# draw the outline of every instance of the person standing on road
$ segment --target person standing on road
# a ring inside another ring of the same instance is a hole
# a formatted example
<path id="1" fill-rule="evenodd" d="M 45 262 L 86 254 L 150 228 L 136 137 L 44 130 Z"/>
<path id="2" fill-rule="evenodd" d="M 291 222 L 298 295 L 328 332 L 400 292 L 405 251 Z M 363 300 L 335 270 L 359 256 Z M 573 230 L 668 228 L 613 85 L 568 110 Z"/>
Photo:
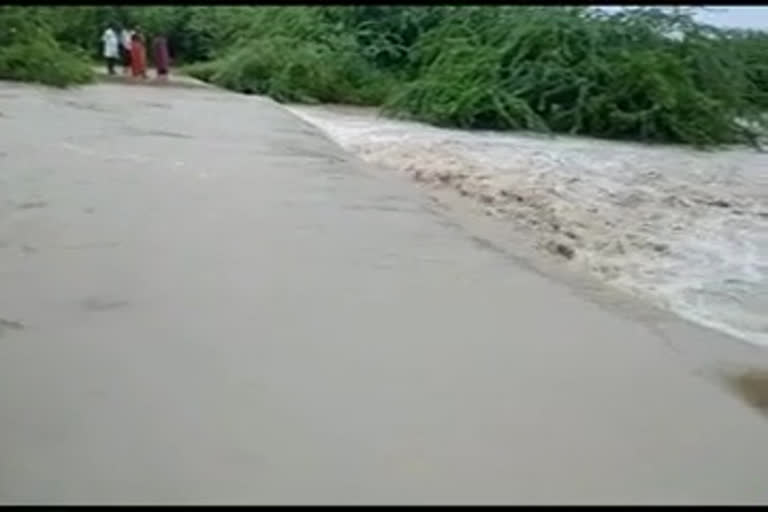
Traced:
<path id="1" fill-rule="evenodd" d="M 109 25 L 102 36 L 103 48 L 103 54 L 106 60 L 107 70 L 110 75 L 115 75 L 115 65 L 119 58 L 119 44 L 118 37 L 112 25 Z"/>
<path id="2" fill-rule="evenodd" d="M 153 41 L 153 58 L 157 74 L 157 78 L 161 80 L 167 80 L 169 69 L 170 61 L 167 43 L 167 39 L 162 35 L 157 35 Z"/>
<path id="3" fill-rule="evenodd" d="M 125 74 L 130 74 L 131 70 L 131 53 L 132 35 L 133 31 L 124 27 L 121 31 L 120 36 L 120 53 L 121 53 L 123 69 Z"/>
<path id="4" fill-rule="evenodd" d="M 138 30 L 132 34 L 131 49 L 131 60 L 132 76 L 137 77 L 146 78 L 146 49 L 143 41 L 143 37 Z"/>

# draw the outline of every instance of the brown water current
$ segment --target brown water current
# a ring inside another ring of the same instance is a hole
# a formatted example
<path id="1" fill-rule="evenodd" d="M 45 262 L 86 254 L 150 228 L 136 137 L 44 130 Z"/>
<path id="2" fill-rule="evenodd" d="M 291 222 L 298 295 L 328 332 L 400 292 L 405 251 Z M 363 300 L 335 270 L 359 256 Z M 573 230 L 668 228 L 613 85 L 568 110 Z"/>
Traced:
<path id="1" fill-rule="evenodd" d="M 433 188 L 450 188 L 482 206 L 487 214 L 506 221 L 534 245 L 573 260 L 572 264 L 610 284 L 692 320 L 759 345 L 768 345 L 768 154 L 745 148 L 705 152 L 672 146 L 651 146 L 581 138 L 507 134 L 440 129 L 417 123 L 380 118 L 370 109 L 292 106 L 290 110 L 325 131 L 343 147 L 372 163 L 404 173 Z"/>

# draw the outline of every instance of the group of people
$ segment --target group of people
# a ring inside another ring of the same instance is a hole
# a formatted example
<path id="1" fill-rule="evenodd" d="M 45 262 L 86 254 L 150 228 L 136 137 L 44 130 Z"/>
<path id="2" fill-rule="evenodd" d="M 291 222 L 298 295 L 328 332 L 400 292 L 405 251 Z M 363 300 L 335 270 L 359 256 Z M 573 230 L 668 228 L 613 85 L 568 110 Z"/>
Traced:
<path id="1" fill-rule="evenodd" d="M 129 74 L 136 78 L 147 79 L 147 52 L 144 35 L 139 31 L 123 28 L 118 31 L 114 26 L 109 26 L 102 35 L 103 49 L 103 54 L 106 60 L 107 70 L 110 75 L 114 75 L 116 66 L 120 63 L 125 74 Z M 167 40 L 164 36 L 158 35 L 153 38 L 152 45 L 152 60 L 157 72 L 157 78 L 162 80 L 167 78 L 169 70 L 170 61 Z"/>

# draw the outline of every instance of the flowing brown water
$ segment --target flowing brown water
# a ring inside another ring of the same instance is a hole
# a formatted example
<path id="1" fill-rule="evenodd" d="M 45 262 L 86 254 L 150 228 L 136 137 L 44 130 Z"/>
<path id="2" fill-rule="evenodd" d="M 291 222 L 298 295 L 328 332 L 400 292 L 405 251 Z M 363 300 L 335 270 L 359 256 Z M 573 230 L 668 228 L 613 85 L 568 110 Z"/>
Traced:
<path id="1" fill-rule="evenodd" d="M 659 147 L 567 137 L 548 137 L 439 129 L 422 124 L 380 118 L 373 110 L 344 107 L 291 106 L 289 110 L 324 130 L 341 145 L 366 160 L 405 173 L 430 186 L 449 187 L 484 205 L 488 214 L 513 222 L 541 248 L 555 248 L 601 279 L 689 319 L 760 345 L 768 344 L 768 155 L 747 148 L 705 153 L 675 146 Z"/>

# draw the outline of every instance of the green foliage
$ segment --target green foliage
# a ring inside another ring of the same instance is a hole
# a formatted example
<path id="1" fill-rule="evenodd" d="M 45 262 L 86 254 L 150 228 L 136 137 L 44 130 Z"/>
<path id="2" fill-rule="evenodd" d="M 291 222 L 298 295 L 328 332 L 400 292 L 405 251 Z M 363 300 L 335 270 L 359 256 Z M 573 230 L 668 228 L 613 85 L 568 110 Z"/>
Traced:
<path id="1" fill-rule="evenodd" d="M 355 104 L 380 104 L 387 93 L 376 86 L 373 78 L 376 74 L 360 56 L 351 52 L 334 52 L 328 47 L 319 43 L 303 43 L 284 36 L 277 36 L 268 39 L 254 40 L 229 56 L 219 61 L 190 66 L 186 71 L 191 75 L 229 89 L 249 94 L 266 94 L 279 101 L 312 103 L 329 102 L 341 102 Z"/>
<path id="2" fill-rule="evenodd" d="M 121 23 L 126 26 L 137 28 L 146 34 L 164 34 L 170 42 L 175 57 L 179 63 L 189 63 L 207 60 L 217 57 L 223 50 L 231 48 L 237 38 L 251 26 L 254 8 L 239 6 L 180 6 L 176 7 L 166 6 L 138 7 L 126 8 Z"/>
<path id="3" fill-rule="evenodd" d="M 759 123 L 763 122 L 747 96 L 752 86 L 737 55 L 724 42 L 723 35 L 710 28 L 694 24 L 686 13 L 665 14 L 656 10 L 640 10 L 612 15 L 577 9 L 509 7 L 492 12 L 481 7 L 470 7 L 455 13 L 435 29 L 424 35 L 412 56 L 421 68 L 417 78 L 392 97 L 385 107 L 389 112 L 433 123 L 468 128 L 524 129 L 660 142 L 682 142 L 701 146 L 735 142 L 754 142 L 756 135 L 737 122 L 738 117 Z"/>
<path id="4" fill-rule="evenodd" d="M 322 102 L 341 102 L 355 104 L 381 104 L 387 93 L 388 77 L 362 56 L 355 38 L 340 27 L 322 19 L 317 9 L 289 7 L 265 7 L 256 12 L 249 30 L 241 35 L 232 53 L 214 62 L 190 67 L 186 70 L 191 75 L 235 91 L 268 95 L 280 101 L 315 103 Z"/>
<path id="5" fill-rule="evenodd" d="M 763 109 L 768 109 L 768 33 L 759 31 L 747 30 L 730 30 L 728 35 L 732 50 L 744 64 L 747 78 L 754 87 L 749 92 L 748 100 Z"/>
<path id="6" fill-rule="evenodd" d="M 0 49 L 0 79 L 33 82 L 59 87 L 87 83 L 93 78 L 93 71 L 86 62 L 60 49 L 51 38 L 38 41 L 14 44 Z"/>
<path id="7" fill-rule="evenodd" d="M 80 53 L 64 50 L 53 37 L 45 19 L 41 12 L 29 8 L 0 6 L 0 79 L 32 82 L 61 87 L 89 82 L 92 78 L 92 70 Z"/>
<path id="8" fill-rule="evenodd" d="M 437 26 L 445 16 L 454 11 L 455 7 L 443 6 L 433 6 L 415 7 L 363 5 L 359 6 L 325 8 L 320 12 L 324 19 L 344 27 L 346 32 L 353 35 L 359 44 L 360 52 L 377 66 L 398 74 L 408 75 L 412 70 L 409 65 L 409 55 L 413 47 L 425 32 Z"/>
<path id="9" fill-rule="evenodd" d="M 694 22 L 691 9 L 625 9 L 611 14 L 589 7 L 486 6 L 389 6 L 363 5 L 316 7 L 213 6 L 167 6 L 9 7 L 0 9 L 0 30 L 7 19 L 44 31 L 45 37 L 15 38 L 0 47 L 0 73 L 30 80 L 35 71 L 20 64 L 43 61 L 48 72 L 55 70 L 61 77 L 48 82 L 75 83 L 86 75 L 73 72 L 83 52 L 96 57 L 100 52 L 100 35 L 108 23 L 137 28 L 150 38 L 157 33 L 167 35 L 174 61 L 196 77 L 236 91 L 269 95 L 280 101 L 353 103 L 379 105 L 390 115 L 413 118 L 440 125 L 467 128 L 533 130 L 655 142 L 675 142 L 703 146 L 754 141 L 765 124 L 763 112 L 768 106 L 768 33 L 720 30 Z M 8 33 L 0 31 L 0 44 Z"/>
<path id="10" fill-rule="evenodd" d="M 36 8 L 39 17 L 44 20 L 52 35 L 65 48 L 79 48 L 90 56 L 101 58 L 102 49 L 101 42 L 101 36 L 108 25 L 117 23 L 121 14 L 121 9 L 117 7 L 103 6 L 94 7 L 86 6 L 69 6 L 65 7 L 42 7 Z"/>

